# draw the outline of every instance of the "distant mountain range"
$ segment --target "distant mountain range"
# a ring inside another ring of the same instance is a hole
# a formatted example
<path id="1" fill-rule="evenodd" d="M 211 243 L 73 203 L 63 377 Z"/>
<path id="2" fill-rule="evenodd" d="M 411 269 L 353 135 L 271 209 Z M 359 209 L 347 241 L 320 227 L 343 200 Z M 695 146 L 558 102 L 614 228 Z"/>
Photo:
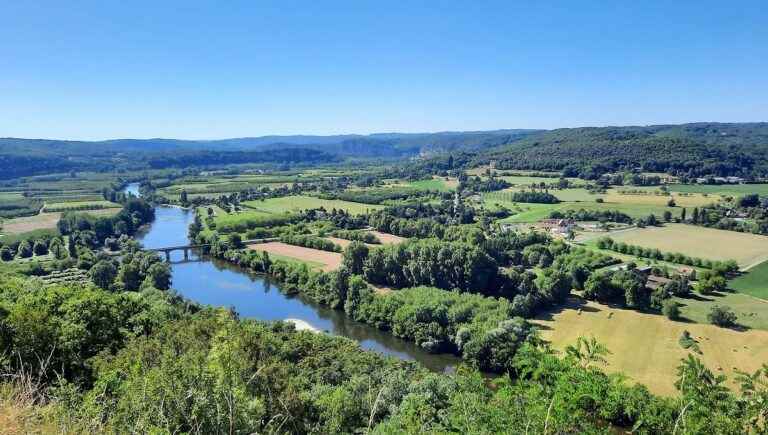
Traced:
<path id="1" fill-rule="evenodd" d="M 0 166 L 9 169 L 0 172 L 0 179 L 55 171 L 153 167 L 235 163 L 264 162 L 309 163 L 337 161 L 348 158 L 377 158 L 396 159 L 417 156 L 428 157 L 460 152 L 470 156 L 472 163 L 478 165 L 495 160 L 501 168 L 564 170 L 590 178 L 599 173 L 636 168 L 691 176 L 706 175 L 767 175 L 768 171 L 768 123 L 690 123 L 692 124 L 617 127 L 591 127 L 548 130 L 521 129 L 427 133 L 382 133 L 366 135 L 298 135 L 250 137 L 212 140 L 148 139 L 117 139 L 101 141 L 76 141 L 41 139 L 0 138 Z"/>
<path id="2" fill-rule="evenodd" d="M 152 153 L 171 151 L 250 151 L 291 148 L 302 148 L 318 150 L 344 157 L 398 157 L 447 152 L 459 150 L 477 150 L 512 142 L 541 130 L 497 130 L 495 131 L 421 133 L 383 133 L 367 135 L 333 135 L 329 136 L 305 135 L 249 137 L 213 140 L 145 139 L 117 139 L 101 141 L 76 141 L 41 139 L 0 138 L 0 154 L 16 154 L 45 156 L 65 154 L 71 156 L 85 155 L 92 156 L 133 152 Z"/>

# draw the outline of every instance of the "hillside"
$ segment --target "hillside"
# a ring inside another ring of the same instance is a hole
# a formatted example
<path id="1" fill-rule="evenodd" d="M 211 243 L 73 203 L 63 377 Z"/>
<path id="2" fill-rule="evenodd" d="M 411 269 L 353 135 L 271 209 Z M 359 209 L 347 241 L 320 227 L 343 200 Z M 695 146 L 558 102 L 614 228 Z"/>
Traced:
<path id="1" fill-rule="evenodd" d="M 517 141 L 481 152 L 475 159 L 477 165 L 497 159 L 499 168 L 533 169 L 538 170 L 562 170 L 568 168 L 572 175 L 581 174 L 591 179 L 594 174 L 639 167 L 646 171 L 665 172 L 686 176 L 717 175 L 765 176 L 768 172 L 768 123 L 697 123 L 678 125 L 662 125 L 639 127 L 594 127 L 559 129 L 532 134 Z"/>
<path id="2" fill-rule="evenodd" d="M 304 135 L 251 137 L 214 140 L 142 139 L 119 139 L 100 141 L 76 141 L 45 139 L 0 138 L 0 162 L 7 170 L 0 173 L 0 178 L 10 178 L 45 173 L 75 170 L 99 170 L 121 168 L 137 169 L 192 165 L 217 165 L 234 163 L 287 162 L 318 163 L 347 158 L 384 158 L 393 159 L 463 150 L 475 151 L 513 142 L 537 131 L 535 130 L 498 130 L 482 132 L 392 133 L 365 135 L 346 135 L 320 136 Z"/>

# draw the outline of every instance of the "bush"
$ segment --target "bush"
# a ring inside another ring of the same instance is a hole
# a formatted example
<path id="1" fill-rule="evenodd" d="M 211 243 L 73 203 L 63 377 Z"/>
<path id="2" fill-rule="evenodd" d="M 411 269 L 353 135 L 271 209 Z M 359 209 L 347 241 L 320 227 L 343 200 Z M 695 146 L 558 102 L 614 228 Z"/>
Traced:
<path id="1" fill-rule="evenodd" d="M 736 325 L 737 317 L 735 313 L 733 313 L 729 307 L 714 305 L 711 309 L 707 316 L 708 321 L 713 324 L 722 327 L 732 327 Z"/>
<path id="2" fill-rule="evenodd" d="M 662 308 L 662 312 L 668 319 L 673 320 L 678 320 L 680 317 L 680 313 L 679 304 L 675 301 L 671 299 L 668 299 L 663 302 Z"/>

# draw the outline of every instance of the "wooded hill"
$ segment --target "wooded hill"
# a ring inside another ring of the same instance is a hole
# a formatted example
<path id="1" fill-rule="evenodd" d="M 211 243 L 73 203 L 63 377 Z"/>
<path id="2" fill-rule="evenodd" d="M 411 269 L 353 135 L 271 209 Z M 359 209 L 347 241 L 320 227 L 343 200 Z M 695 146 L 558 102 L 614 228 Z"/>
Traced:
<path id="1" fill-rule="evenodd" d="M 594 127 L 559 129 L 532 134 L 510 143 L 481 152 L 476 156 L 474 164 L 482 164 L 497 160 L 497 168 L 531 169 L 536 170 L 566 170 L 566 175 L 580 175 L 584 178 L 594 178 L 602 173 L 639 168 L 651 172 L 665 172 L 692 177 L 707 175 L 722 176 L 768 176 L 768 123 L 694 123 L 679 125 L 662 125 L 639 127 Z"/>

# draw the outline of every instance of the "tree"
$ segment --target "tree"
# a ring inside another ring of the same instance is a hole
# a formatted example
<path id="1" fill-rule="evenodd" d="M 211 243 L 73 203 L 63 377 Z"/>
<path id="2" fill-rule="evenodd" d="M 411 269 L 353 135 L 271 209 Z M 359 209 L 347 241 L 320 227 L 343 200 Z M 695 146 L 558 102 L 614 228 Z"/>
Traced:
<path id="1" fill-rule="evenodd" d="M 722 327 L 731 327 L 736 326 L 737 316 L 729 307 L 714 305 L 711 309 L 707 316 L 708 321 L 713 324 Z"/>
<path id="2" fill-rule="evenodd" d="M 698 224 L 699 222 L 699 211 L 697 207 L 696 206 L 693 210 L 692 215 L 692 221 L 694 224 Z"/>
<path id="3" fill-rule="evenodd" d="M 581 336 L 577 340 L 576 345 L 568 345 L 565 350 L 567 356 L 574 359 L 580 364 L 582 368 L 585 368 L 592 364 L 607 364 L 605 357 L 611 353 L 606 346 L 600 343 L 593 336 L 588 339 Z"/>
<path id="4" fill-rule="evenodd" d="M 675 202 L 674 198 L 670 198 L 667 203 L 667 206 L 670 207 L 674 207 L 676 206 L 676 202 Z"/>
<path id="5" fill-rule="evenodd" d="M 364 262 L 368 256 L 369 250 L 365 244 L 357 241 L 351 242 L 344 251 L 342 265 L 352 274 L 359 275 L 363 273 Z"/>
<path id="6" fill-rule="evenodd" d="M 678 320 L 680 317 L 680 313 L 679 304 L 675 301 L 671 299 L 666 299 L 663 303 L 662 308 L 662 312 L 668 319 L 673 320 Z"/>
<path id="7" fill-rule="evenodd" d="M 670 222 L 672 219 L 672 214 L 669 210 L 665 210 L 663 213 L 663 218 L 665 222 Z"/>
<path id="8" fill-rule="evenodd" d="M 239 233 L 234 233 L 229 236 L 229 240 L 231 247 L 235 249 L 239 249 L 242 248 L 242 238 Z"/>
<path id="9" fill-rule="evenodd" d="M 77 252 L 77 245 L 76 238 L 71 233 L 68 237 L 67 248 L 69 257 L 75 259 L 73 258 L 77 258 L 78 253 Z"/>
<path id="10" fill-rule="evenodd" d="M 57 237 L 52 240 L 50 244 L 49 249 L 56 259 L 63 259 L 67 257 L 67 252 L 64 247 L 60 238 Z"/>
<path id="11" fill-rule="evenodd" d="M 681 221 L 684 222 L 686 221 L 686 212 L 687 214 L 686 208 L 683 208 L 681 212 Z"/>
<path id="12" fill-rule="evenodd" d="M 696 286 L 696 290 L 700 293 L 704 295 L 712 294 L 718 292 L 722 292 L 726 290 L 727 284 L 725 278 L 721 276 L 705 276 L 700 278 Z"/>
<path id="13" fill-rule="evenodd" d="M 12 250 L 7 246 L 3 246 L 0 250 L 0 259 L 2 259 L 2 261 L 9 261 L 13 260 L 14 256 L 14 254 Z"/>
<path id="14" fill-rule="evenodd" d="M 23 240 L 19 245 L 17 251 L 17 256 L 21 258 L 28 258 L 32 256 L 33 254 L 32 246 L 30 245 L 29 241 L 25 240 Z"/>
<path id="15" fill-rule="evenodd" d="M 181 193 L 180 194 L 180 200 L 181 204 L 185 206 L 188 205 L 188 195 L 186 189 L 182 189 Z"/>
<path id="16" fill-rule="evenodd" d="M 48 252 L 48 247 L 44 240 L 38 240 L 36 242 L 35 240 L 33 247 L 33 251 L 35 255 L 46 255 Z"/>
<path id="17" fill-rule="evenodd" d="M 170 288 L 172 276 L 170 266 L 164 262 L 156 262 L 149 267 L 145 281 L 147 283 L 153 287 L 162 290 L 166 290 Z"/>
<path id="18" fill-rule="evenodd" d="M 117 270 L 115 266 L 111 261 L 106 260 L 102 260 L 94 264 L 89 271 L 90 278 L 96 286 L 105 290 L 110 288 L 117 275 Z"/>

